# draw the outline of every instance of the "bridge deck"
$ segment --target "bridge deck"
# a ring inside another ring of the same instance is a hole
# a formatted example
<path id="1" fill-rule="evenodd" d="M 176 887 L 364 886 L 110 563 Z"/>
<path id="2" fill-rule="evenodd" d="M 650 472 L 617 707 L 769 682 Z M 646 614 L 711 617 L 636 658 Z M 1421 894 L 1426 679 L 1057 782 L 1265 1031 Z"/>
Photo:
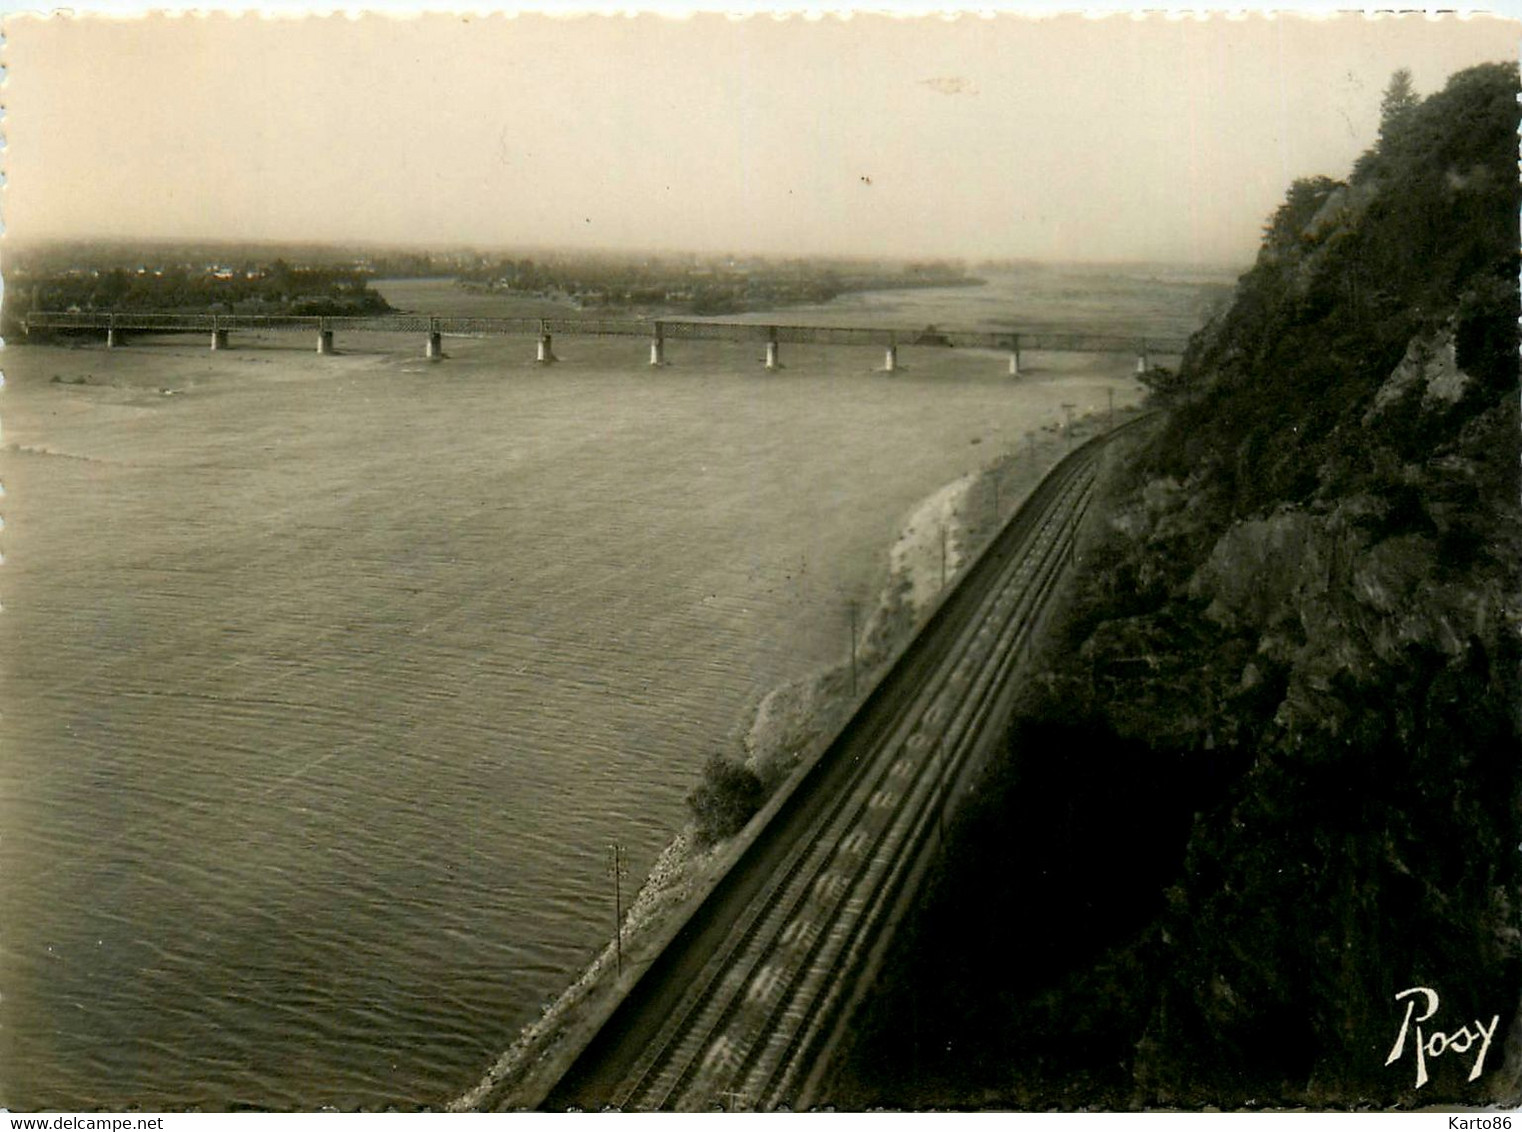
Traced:
<path id="1" fill-rule="evenodd" d="M 364 317 L 299 315 L 222 315 L 187 313 L 38 311 L 24 318 L 26 330 L 91 330 L 146 333 L 206 332 L 248 330 L 408 333 L 466 336 L 514 336 L 547 335 L 637 337 L 649 339 L 871 346 L 935 346 L 978 349 L 1098 353 L 1180 354 L 1186 341 L 1178 338 L 1052 331 L 998 331 L 932 328 L 821 326 L 690 319 L 495 318 L 402 314 Z"/>

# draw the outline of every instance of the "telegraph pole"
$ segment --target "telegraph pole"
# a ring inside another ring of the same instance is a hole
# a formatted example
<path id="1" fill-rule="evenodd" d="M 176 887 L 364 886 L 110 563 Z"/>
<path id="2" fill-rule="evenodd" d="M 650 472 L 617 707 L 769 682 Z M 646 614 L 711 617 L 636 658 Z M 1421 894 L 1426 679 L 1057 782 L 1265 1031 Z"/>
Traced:
<path id="1" fill-rule="evenodd" d="M 617 971 L 620 978 L 622 971 L 622 950 L 621 946 L 622 926 L 621 895 L 621 881 L 627 874 L 626 848 L 618 843 L 609 844 L 609 868 L 614 884 L 615 906 L 615 939 L 617 962 Z"/>
<path id="2" fill-rule="evenodd" d="M 1114 388 L 1107 389 L 1108 395 L 1108 423 L 1107 428 L 1114 429 Z"/>
<path id="3" fill-rule="evenodd" d="M 945 524 L 943 522 L 940 529 L 941 568 L 941 589 L 944 590 L 947 579 L 947 532 Z"/>
<path id="4" fill-rule="evenodd" d="M 851 690 L 853 700 L 857 694 L 857 625 L 858 603 L 853 598 L 848 604 L 850 623 Z"/>

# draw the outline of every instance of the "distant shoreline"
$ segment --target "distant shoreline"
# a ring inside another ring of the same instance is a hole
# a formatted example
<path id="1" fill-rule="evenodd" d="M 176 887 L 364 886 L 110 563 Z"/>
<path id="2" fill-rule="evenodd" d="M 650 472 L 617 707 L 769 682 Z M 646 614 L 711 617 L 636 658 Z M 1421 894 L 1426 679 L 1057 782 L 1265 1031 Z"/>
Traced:
<path id="1" fill-rule="evenodd" d="M 771 295 L 722 303 L 710 309 L 699 310 L 690 302 L 656 303 L 605 301 L 591 303 L 577 300 L 573 297 L 543 291 L 527 292 L 494 289 L 489 285 L 454 279 L 447 280 L 464 293 L 477 296 L 532 303 L 556 303 L 564 309 L 583 313 L 612 314 L 649 318 L 713 319 L 801 307 L 825 306 L 847 296 L 947 288 L 957 289 L 988 286 L 988 279 L 969 276 L 950 280 L 937 279 L 909 280 L 899 283 L 875 279 L 858 286 L 845 286 L 828 298 L 801 294 L 794 297 Z M 372 285 L 377 289 L 391 280 L 375 280 Z M 444 281 L 445 277 L 422 277 L 431 280 Z"/>

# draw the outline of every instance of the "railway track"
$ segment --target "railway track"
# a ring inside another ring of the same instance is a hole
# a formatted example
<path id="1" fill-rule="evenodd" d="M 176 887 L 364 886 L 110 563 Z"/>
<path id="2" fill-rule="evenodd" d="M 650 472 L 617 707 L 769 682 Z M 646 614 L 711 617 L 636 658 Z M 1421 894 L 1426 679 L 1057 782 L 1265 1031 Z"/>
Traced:
<path id="1" fill-rule="evenodd" d="M 823 771 L 794 792 L 798 803 L 777 814 L 753 849 L 706 903 L 696 925 L 646 976 L 550 1093 L 543 1108 L 616 1107 L 628 1111 L 771 1110 L 817 1104 L 822 1075 L 915 887 L 914 881 L 933 856 L 948 800 L 995 743 L 1016 682 L 1012 679 L 1074 548 L 1076 532 L 1092 497 L 1105 437 L 1072 453 L 1039 487 L 822 760 Z"/>

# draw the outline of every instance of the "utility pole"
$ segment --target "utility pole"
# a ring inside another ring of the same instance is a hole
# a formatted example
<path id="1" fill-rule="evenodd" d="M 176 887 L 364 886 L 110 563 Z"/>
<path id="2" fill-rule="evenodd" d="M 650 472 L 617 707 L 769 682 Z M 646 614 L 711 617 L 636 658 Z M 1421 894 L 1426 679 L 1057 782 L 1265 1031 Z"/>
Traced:
<path id="1" fill-rule="evenodd" d="M 851 690 L 853 700 L 857 694 L 857 625 L 858 603 L 853 598 L 848 604 L 850 623 Z"/>
<path id="2" fill-rule="evenodd" d="M 615 908 L 615 938 L 617 962 L 617 971 L 620 978 L 622 971 L 622 950 L 621 946 L 622 928 L 621 893 L 621 881 L 627 874 L 627 860 L 625 847 L 618 843 L 609 844 L 609 870 L 614 880 Z"/>
<path id="3" fill-rule="evenodd" d="M 947 532 L 945 524 L 943 522 L 940 529 L 941 566 L 941 589 L 944 590 L 947 579 Z"/>
<path id="4" fill-rule="evenodd" d="M 1107 389 L 1108 397 L 1108 420 L 1107 429 L 1114 429 L 1114 388 Z"/>

